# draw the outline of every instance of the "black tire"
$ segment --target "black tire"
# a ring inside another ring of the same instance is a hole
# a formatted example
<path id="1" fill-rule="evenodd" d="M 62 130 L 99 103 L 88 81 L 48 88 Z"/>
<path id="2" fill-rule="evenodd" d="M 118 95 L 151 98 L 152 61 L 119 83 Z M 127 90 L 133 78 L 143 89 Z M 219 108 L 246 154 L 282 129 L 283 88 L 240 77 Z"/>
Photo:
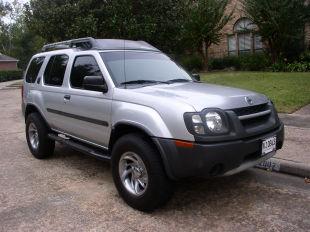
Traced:
<path id="1" fill-rule="evenodd" d="M 55 145 L 55 141 L 52 140 L 48 138 L 49 129 L 45 123 L 44 119 L 42 118 L 40 114 L 36 113 L 32 113 L 27 117 L 26 122 L 26 136 L 29 149 L 35 158 L 39 159 L 43 159 L 48 157 L 52 155 L 54 152 Z M 30 141 L 29 132 L 29 128 L 31 124 L 34 124 L 37 130 L 38 134 L 39 142 L 37 148 L 33 147 Z"/>
<path id="2" fill-rule="evenodd" d="M 117 140 L 117 141 L 113 147 L 112 154 L 112 173 L 115 185 L 120 195 L 128 205 L 138 210 L 146 212 L 150 212 L 166 203 L 171 197 L 173 193 L 173 185 L 166 175 L 160 155 L 151 143 L 141 135 L 137 134 L 127 134 Z M 134 152 L 141 158 L 145 165 L 148 175 L 148 184 L 144 193 L 139 196 L 134 195 L 127 190 L 121 180 L 119 172 L 119 162 L 122 155 L 127 152 Z"/>

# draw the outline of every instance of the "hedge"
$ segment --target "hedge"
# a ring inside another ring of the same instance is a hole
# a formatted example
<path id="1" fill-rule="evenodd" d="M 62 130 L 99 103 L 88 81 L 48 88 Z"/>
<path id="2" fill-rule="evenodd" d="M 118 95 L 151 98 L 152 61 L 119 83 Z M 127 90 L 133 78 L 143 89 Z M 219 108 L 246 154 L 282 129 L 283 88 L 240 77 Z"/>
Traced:
<path id="1" fill-rule="evenodd" d="M 274 64 L 271 67 L 274 72 L 310 72 L 310 51 L 307 51 L 303 53 L 299 58 L 292 62 L 288 62 L 285 60 L 281 60 Z"/>
<path id="2" fill-rule="evenodd" d="M 292 63 L 279 62 L 272 65 L 272 71 L 277 72 L 310 72 L 310 62 L 300 62 L 296 61 Z"/>
<path id="3" fill-rule="evenodd" d="M 269 58 L 266 54 L 262 53 L 258 53 L 254 54 L 246 54 L 238 56 L 229 56 L 222 58 L 216 58 L 210 59 L 209 64 L 209 70 L 218 70 L 229 69 L 233 68 L 234 70 L 251 71 L 263 71 L 271 68 L 271 62 Z M 203 61 L 202 57 L 198 54 L 188 54 L 177 58 L 178 62 L 189 71 L 197 71 L 202 70 L 203 66 Z"/>
<path id="4" fill-rule="evenodd" d="M 271 62 L 269 58 L 263 53 L 259 53 L 255 54 L 246 54 L 238 56 L 230 56 L 222 58 L 212 59 L 210 60 L 209 67 L 210 70 L 219 70 L 229 68 L 234 68 L 235 70 L 252 71 L 263 71 L 269 68 L 271 64 Z"/>
<path id="5" fill-rule="evenodd" d="M 198 54 L 192 54 L 190 55 L 184 55 L 180 57 L 177 59 L 178 61 L 187 71 L 192 72 L 196 72 L 203 69 L 203 58 Z"/>
<path id="6" fill-rule="evenodd" d="M 0 82 L 2 82 L 14 80 L 22 79 L 23 75 L 23 71 L 21 70 L 15 70 L 13 71 L 0 71 Z"/>

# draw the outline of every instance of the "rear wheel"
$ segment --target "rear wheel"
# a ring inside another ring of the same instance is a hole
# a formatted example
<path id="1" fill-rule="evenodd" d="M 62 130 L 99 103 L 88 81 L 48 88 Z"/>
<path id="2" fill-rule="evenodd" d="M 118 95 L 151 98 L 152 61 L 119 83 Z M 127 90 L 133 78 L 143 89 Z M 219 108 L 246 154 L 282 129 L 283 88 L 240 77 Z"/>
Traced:
<path id="1" fill-rule="evenodd" d="M 114 182 L 119 193 L 127 204 L 136 209 L 143 211 L 151 211 L 161 206 L 169 200 L 173 192 L 173 187 L 171 182 L 166 175 L 160 156 L 157 151 L 150 142 L 138 134 L 129 134 L 120 138 L 114 145 L 112 153 L 112 171 Z"/>
<path id="2" fill-rule="evenodd" d="M 52 155 L 54 151 L 55 143 L 54 141 L 48 138 L 48 134 L 49 130 L 40 114 L 36 113 L 32 113 L 27 117 L 26 124 L 26 135 L 28 146 L 33 156 L 39 159 L 43 159 L 48 157 Z"/>

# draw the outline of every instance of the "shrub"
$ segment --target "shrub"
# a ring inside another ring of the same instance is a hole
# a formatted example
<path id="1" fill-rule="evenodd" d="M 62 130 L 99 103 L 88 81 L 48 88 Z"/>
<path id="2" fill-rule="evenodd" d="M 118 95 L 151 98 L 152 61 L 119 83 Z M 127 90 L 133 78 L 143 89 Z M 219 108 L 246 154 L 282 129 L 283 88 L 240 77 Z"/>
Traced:
<path id="1" fill-rule="evenodd" d="M 184 55 L 182 56 L 178 59 L 181 65 L 185 68 L 190 72 L 202 70 L 203 66 L 203 59 L 200 55 L 196 54 L 191 54 L 193 55 Z"/>
<path id="2" fill-rule="evenodd" d="M 285 62 L 281 61 L 282 62 L 278 62 L 272 65 L 271 68 L 273 72 L 285 72 L 286 70 L 286 68 L 287 64 Z"/>
<path id="3" fill-rule="evenodd" d="M 296 62 L 288 64 L 285 71 L 290 72 L 309 72 L 310 70 L 310 62 Z"/>
<path id="4" fill-rule="evenodd" d="M 304 62 L 310 62 L 310 51 L 307 51 L 305 52 L 300 56 L 299 61 Z"/>
<path id="5" fill-rule="evenodd" d="M 302 62 L 294 61 L 296 62 L 286 64 L 288 63 L 280 62 L 276 63 L 273 65 L 272 66 L 272 70 L 275 72 L 309 72 L 310 70 L 310 62 Z"/>
<path id="6" fill-rule="evenodd" d="M 267 69 L 270 65 L 270 59 L 263 53 L 259 53 L 257 54 L 246 54 L 238 56 L 230 56 L 222 58 L 212 59 L 210 62 L 210 69 L 215 70 L 219 70 L 227 68 L 233 68 L 237 70 L 250 71 L 259 71 Z"/>
<path id="7" fill-rule="evenodd" d="M 272 70 L 275 72 L 309 72 L 310 70 L 310 52 L 308 51 L 306 51 L 296 60 L 292 62 L 288 62 L 285 59 L 278 62 L 272 65 Z"/>
<path id="8" fill-rule="evenodd" d="M 0 82 L 2 82 L 14 80 L 22 79 L 23 73 L 23 71 L 21 70 L 15 70 L 13 71 L 0 71 Z"/>
<path id="9" fill-rule="evenodd" d="M 240 67 L 240 59 L 239 61 L 238 57 L 232 56 L 227 56 L 229 57 L 219 58 L 211 59 L 209 63 L 209 66 L 210 70 L 219 70 L 227 68 L 232 68 L 239 69 Z"/>
<path id="10" fill-rule="evenodd" d="M 256 54 L 242 55 L 239 57 L 240 61 L 240 69 L 246 71 L 261 71 L 265 70 L 269 67 L 271 63 L 269 58 L 263 53 L 260 53 Z"/>

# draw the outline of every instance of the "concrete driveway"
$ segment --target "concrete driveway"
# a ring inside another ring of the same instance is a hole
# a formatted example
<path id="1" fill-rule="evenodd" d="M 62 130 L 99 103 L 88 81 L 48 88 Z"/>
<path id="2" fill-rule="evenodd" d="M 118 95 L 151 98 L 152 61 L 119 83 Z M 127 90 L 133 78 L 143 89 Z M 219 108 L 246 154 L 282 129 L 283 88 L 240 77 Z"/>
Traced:
<path id="1" fill-rule="evenodd" d="M 24 133 L 24 125 L 20 107 L 20 90 L 0 90 L 0 231 L 128 231 L 266 231 L 310 231 L 310 185 L 300 178 L 253 169 L 234 176 L 209 180 L 187 180 L 176 184 L 176 192 L 172 200 L 163 208 L 158 210 L 151 214 L 147 214 L 136 211 L 127 206 L 118 195 L 112 181 L 109 164 L 87 157 L 72 150 L 58 145 L 54 156 L 47 160 L 37 160 L 33 158 L 28 150 Z"/>

